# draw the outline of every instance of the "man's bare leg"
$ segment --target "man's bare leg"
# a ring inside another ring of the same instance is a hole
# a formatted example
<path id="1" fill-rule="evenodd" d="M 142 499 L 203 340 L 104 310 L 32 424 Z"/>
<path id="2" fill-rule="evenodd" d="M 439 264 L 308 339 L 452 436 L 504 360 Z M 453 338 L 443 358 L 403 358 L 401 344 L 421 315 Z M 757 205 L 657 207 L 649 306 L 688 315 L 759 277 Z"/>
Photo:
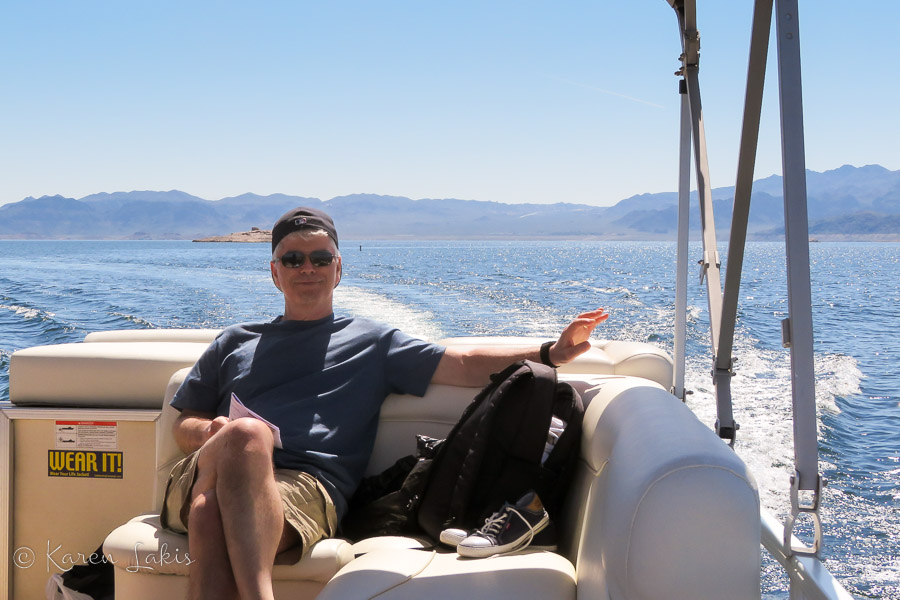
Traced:
<path id="1" fill-rule="evenodd" d="M 201 513 L 207 508 L 209 514 L 203 514 L 204 541 L 197 542 L 196 557 L 199 563 L 192 566 L 191 577 L 196 571 L 201 585 L 222 574 L 223 559 L 227 561 L 230 578 L 243 600 L 273 600 L 271 575 L 276 553 L 297 542 L 297 535 L 285 523 L 280 496 L 274 479 L 272 458 L 273 438 L 267 426 L 255 419 L 239 419 L 225 426 L 205 444 L 200 454 L 189 523 L 189 536 L 194 536 L 194 509 Z M 213 515 L 212 505 L 217 507 L 219 531 L 204 518 Z M 230 596 L 208 595 L 204 589 L 191 598 Z M 220 545 L 220 552 L 212 548 L 214 538 Z M 212 585 L 222 585 L 220 580 Z"/>
<path id="2" fill-rule="evenodd" d="M 189 599 L 194 600 L 205 598 L 220 598 L 224 600 L 238 599 L 237 588 L 231 568 L 220 514 L 214 488 L 198 495 L 195 492 L 191 507 L 188 527 L 189 531 L 188 535 L 190 558 Z"/>

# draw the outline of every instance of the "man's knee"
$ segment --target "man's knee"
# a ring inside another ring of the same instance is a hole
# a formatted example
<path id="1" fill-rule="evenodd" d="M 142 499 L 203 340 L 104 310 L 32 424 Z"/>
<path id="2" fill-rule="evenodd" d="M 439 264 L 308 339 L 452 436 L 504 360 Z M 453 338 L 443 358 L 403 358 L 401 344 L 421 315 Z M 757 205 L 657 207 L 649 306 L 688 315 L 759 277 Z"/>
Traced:
<path id="1" fill-rule="evenodd" d="M 260 420 L 249 418 L 242 418 L 231 422 L 220 432 L 227 447 L 239 452 L 247 452 L 260 451 L 270 455 L 273 447 L 273 438 L 272 433 L 268 426 Z"/>
<path id="2" fill-rule="evenodd" d="M 274 444 L 272 434 L 267 425 L 256 419 L 242 418 L 229 423 L 204 445 L 200 452 L 198 465 L 201 473 L 211 470 L 218 471 L 219 464 L 229 468 L 248 462 L 257 463 L 261 461 L 271 462 L 272 453 Z"/>

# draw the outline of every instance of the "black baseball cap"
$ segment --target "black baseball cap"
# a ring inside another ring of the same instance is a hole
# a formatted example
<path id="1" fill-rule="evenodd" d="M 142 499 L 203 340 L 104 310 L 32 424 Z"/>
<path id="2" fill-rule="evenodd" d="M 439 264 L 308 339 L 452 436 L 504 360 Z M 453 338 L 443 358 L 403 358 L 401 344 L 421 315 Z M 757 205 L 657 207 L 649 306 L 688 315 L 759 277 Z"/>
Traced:
<path id="1" fill-rule="evenodd" d="M 326 232 L 332 239 L 337 247 L 339 247 L 337 234 L 332 218 L 324 212 L 316 209 L 305 207 L 298 207 L 287 212 L 276 221 L 272 233 L 272 251 L 274 251 L 281 240 L 290 233 L 306 229 L 320 229 Z"/>

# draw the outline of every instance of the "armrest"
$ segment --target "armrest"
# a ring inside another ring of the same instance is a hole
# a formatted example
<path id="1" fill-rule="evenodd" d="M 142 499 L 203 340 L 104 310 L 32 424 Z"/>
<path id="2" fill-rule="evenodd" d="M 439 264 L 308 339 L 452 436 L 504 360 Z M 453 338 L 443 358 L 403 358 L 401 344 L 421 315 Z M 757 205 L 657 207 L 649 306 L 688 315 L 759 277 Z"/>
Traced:
<path id="1" fill-rule="evenodd" d="M 648 598 L 759 597 L 760 543 L 759 499 L 755 481 L 743 461 L 685 406 L 664 390 L 625 379 L 601 389 L 586 410 L 582 451 L 585 469 L 579 481 L 583 489 L 590 489 L 590 505 L 585 507 L 577 552 L 580 594 L 596 586 L 607 588 L 610 598 Z"/>

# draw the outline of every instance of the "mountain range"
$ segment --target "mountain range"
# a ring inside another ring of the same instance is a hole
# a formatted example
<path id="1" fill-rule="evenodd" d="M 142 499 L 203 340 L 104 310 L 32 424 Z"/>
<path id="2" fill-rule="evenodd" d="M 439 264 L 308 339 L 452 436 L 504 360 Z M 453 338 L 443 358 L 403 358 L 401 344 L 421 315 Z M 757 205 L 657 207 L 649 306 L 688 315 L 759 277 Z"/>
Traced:
<path id="1" fill-rule="evenodd" d="M 318 207 L 332 215 L 343 239 L 590 239 L 635 240 L 675 239 L 677 225 L 677 192 L 635 195 L 608 207 L 566 203 L 546 204 L 507 204 L 496 202 L 453 199 L 417 199 L 369 194 L 355 194 L 326 200 L 281 194 L 262 196 L 250 193 L 213 201 L 175 190 L 100 193 L 77 199 L 58 196 L 28 197 L 21 201 L 0 206 L 0 239 L 192 239 L 253 229 L 269 229 L 280 215 L 298 205 Z M 818 239 L 869 239 L 900 240 L 900 173 L 877 165 L 858 167 L 847 165 L 824 172 L 806 171 L 810 235 Z M 754 182 L 748 231 L 750 239 L 776 239 L 784 236 L 782 178 L 774 175 Z M 713 189 L 714 214 L 720 238 L 727 239 L 734 193 L 733 186 Z M 692 192 L 691 230 L 700 230 L 697 194 Z"/>

